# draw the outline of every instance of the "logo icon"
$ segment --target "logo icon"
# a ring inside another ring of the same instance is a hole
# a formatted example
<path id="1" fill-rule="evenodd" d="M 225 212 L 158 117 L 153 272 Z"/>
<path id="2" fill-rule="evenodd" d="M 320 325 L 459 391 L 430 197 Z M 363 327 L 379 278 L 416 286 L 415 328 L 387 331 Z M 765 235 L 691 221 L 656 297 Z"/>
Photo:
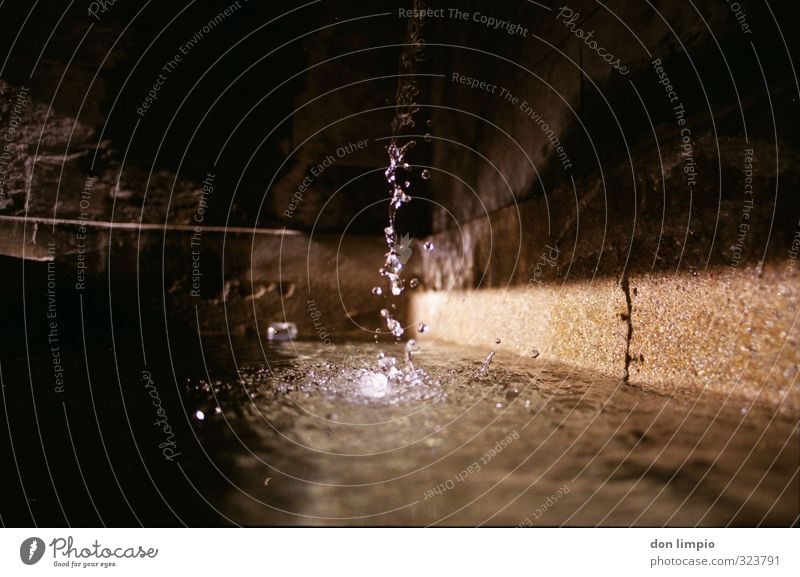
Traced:
<path id="1" fill-rule="evenodd" d="M 40 561 L 45 552 L 45 542 L 41 539 L 37 537 L 30 537 L 23 541 L 20 547 L 20 557 L 22 562 L 27 565 L 33 565 Z"/>
<path id="2" fill-rule="evenodd" d="M 404 235 L 394 244 L 393 249 L 397 255 L 397 259 L 402 265 L 406 264 L 412 255 L 411 242 L 409 234 L 408 233 Z"/>

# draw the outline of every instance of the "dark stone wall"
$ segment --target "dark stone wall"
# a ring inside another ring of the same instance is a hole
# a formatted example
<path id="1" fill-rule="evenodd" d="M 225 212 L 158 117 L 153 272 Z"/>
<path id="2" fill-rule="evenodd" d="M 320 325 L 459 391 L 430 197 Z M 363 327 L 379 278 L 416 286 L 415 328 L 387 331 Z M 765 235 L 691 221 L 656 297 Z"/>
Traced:
<path id="1" fill-rule="evenodd" d="M 604 4 L 575 1 L 548 10 L 526 2 L 491 7 L 482 2 L 462 3 L 469 17 L 462 21 L 450 17 L 451 11 L 429 23 L 428 57 L 443 76 L 432 83 L 432 162 L 435 174 L 429 185 L 437 205 L 432 219 L 444 250 L 426 256 L 429 286 L 496 286 L 526 282 L 546 244 L 559 242 L 562 251 L 559 267 L 547 267 L 545 274 L 561 281 L 600 274 L 619 277 L 627 270 L 694 270 L 731 264 L 744 205 L 745 150 L 752 150 L 753 215 L 741 260 L 754 263 L 782 254 L 791 242 L 799 214 L 797 154 L 798 88 L 787 48 L 770 11 L 758 3 L 742 2 L 739 20 L 726 1 L 697 5 L 663 2 L 648 4 L 616 2 Z M 527 28 L 525 35 L 487 27 L 476 14 Z M 599 47 L 615 56 L 627 72 L 608 65 L 594 49 Z M 774 5 L 776 21 L 784 22 L 788 3 Z M 668 80 L 661 78 L 653 60 L 659 59 Z M 682 156 L 688 134 L 692 159 Z M 588 42 L 575 36 L 593 33 Z"/>

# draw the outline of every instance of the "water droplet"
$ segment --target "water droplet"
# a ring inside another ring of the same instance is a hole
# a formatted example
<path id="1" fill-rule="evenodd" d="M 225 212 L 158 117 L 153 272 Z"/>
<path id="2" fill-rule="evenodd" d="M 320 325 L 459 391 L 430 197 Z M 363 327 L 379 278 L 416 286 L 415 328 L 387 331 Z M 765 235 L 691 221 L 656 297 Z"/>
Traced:
<path id="1" fill-rule="evenodd" d="M 384 231 L 386 235 L 390 235 L 394 234 L 394 228 L 390 226 L 388 226 L 384 228 Z"/>
<path id="2" fill-rule="evenodd" d="M 215 414 L 221 414 L 222 412 L 222 411 L 221 407 L 217 406 L 216 408 L 215 406 Z"/>
<path id="3" fill-rule="evenodd" d="M 416 278 L 412 278 L 409 283 L 411 288 L 416 288 L 419 284 L 419 280 Z"/>
<path id="4" fill-rule="evenodd" d="M 203 411 L 201 410 L 197 410 L 195 414 L 195 418 L 200 421 L 204 420 L 205 419 L 205 415 Z"/>
<path id="5" fill-rule="evenodd" d="M 501 344 L 501 340 L 500 338 L 496 338 L 495 340 L 495 344 Z"/>
<path id="6" fill-rule="evenodd" d="M 372 288 L 372 294 L 375 295 L 380 295 L 382 294 L 382 290 L 381 288 L 376 286 Z"/>
<path id="7" fill-rule="evenodd" d="M 423 248 L 427 251 L 431 251 L 435 249 L 433 242 L 428 241 L 423 244 Z"/>
<path id="8" fill-rule="evenodd" d="M 489 367 L 496 353 L 493 351 L 491 351 L 484 360 L 481 367 L 478 372 L 478 376 L 484 376 L 488 373 Z"/>
<path id="9" fill-rule="evenodd" d="M 428 326 L 425 323 L 421 322 L 420 322 L 417 329 L 419 333 L 423 333 L 427 331 L 428 330 Z"/>
<path id="10" fill-rule="evenodd" d="M 495 405 L 496 408 L 499 409 L 503 407 L 503 404 L 499 402 L 498 401 Z"/>
<path id="11" fill-rule="evenodd" d="M 430 133 L 426 133 L 424 136 L 424 141 L 427 142 L 431 142 L 432 138 L 431 134 Z"/>
<path id="12" fill-rule="evenodd" d="M 532 349 L 530 353 L 531 358 L 537 358 L 540 354 L 538 350 L 539 349 Z"/>
<path id="13" fill-rule="evenodd" d="M 409 339 L 405 347 L 405 357 L 407 368 L 413 371 L 415 368 L 413 363 L 413 359 L 414 353 L 419 350 L 415 339 Z"/>
<path id="14" fill-rule="evenodd" d="M 407 188 L 409 188 L 411 186 L 411 182 L 407 180 L 404 182 L 404 186 Z"/>
<path id="15" fill-rule="evenodd" d="M 431 128 L 432 126 L 432 122 L 429 118 L 426 122 L 426 126 L 427 128 Z"/>
<path id="16" fill-rule="evenodd" d="M 424 180 L 428 180 L 431 178 L 431 174 L 430 170 L 426 169 L 424 169 L 421 174 L 421 176 Z"/>
<path id="17" fill-rule="evenodd" d="M 409 171 L 411 170 L 411 166 L 410 164 L 406 162 L 407 163 L 403 163 L 402 167 L 407 171 Z"/>
<path id="18" fill-rule="evenodd" d="M 380 313 L 383 318 L 388 318 L 390 313 L 389 314 L 389 310 L 384 308 L 384 309 L 381 310 Z M 375 332 L 379 332 L 379 330 Z"/>

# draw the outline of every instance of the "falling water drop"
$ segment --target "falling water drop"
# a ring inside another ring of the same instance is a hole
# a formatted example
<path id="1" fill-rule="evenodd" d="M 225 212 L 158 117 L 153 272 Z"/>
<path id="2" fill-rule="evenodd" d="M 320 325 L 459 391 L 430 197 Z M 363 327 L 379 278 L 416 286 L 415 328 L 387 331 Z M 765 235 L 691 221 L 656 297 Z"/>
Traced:
<path id="1" fill-rule="evenodd" d="M 420 322 L 417 328 L 417 329 L 419 333 L 423 333 L 427 332 L 428 328 L 428 327 L 424 322 Z"/>
<path id="2" fill-rule="evenodd" d="M 419 284 L 419 280 L 416 278 L 412 278 L 409 283 L 410 287 L 412 288 L 416 288 Z"/>
<path id="3" fill-rule="evenodd" d="M 421 176 L 424 180 L 428 180 L 431 178 L 431 174 L 430 170 L 426 169 L 424 169 L 421 174 Z"/>
<path id="4" fill-rule="evenodd" d="M 405 358 L 407 367 L 413 371 L 414 369 L 413 361 L 413 357 L 414 353 L 418 351 L 417 342 L 413 339 L 409 339 L 405 347 Z"/>
<path id="5" fill-rule="evenodd" d="M 382 295 L 382 291 L 381 287 L 377 287 L 377 286 L 372 288 L 372 294 L 375 295 Z"/>
<path id="6" fill-rule="evenodd" d="M 426 122 L 426 127 L 430 129 L 432 126 L 432 122 L 429 118 Z"/>
<path id="7" fill-rule="evenodd" d="M 427 251 L 431 251 L 435 249 L 433 242 L 428 241 L 423 244 L 423 248 Z"/>
<path id="8" fill-rule="evenodd" d="M 432 138 L 431 134 L 430 133 L 426 133 L 423 138 L 425 142 L 431 142 Z"/>
<path id="9" fill-rule="evenodd" d="M 407 28 L 408 43 L 400 58 L 402 78 L 398 83 L 395 105 L 395 116 L 391 123 L 392 133 L 391 139 L 386 148 L 388 155 L 389 164 L 384 172 L 390 193 L 388 216 L 388 224 L 384 229 L 387 250 L 384 263 L 379 271 L 381 276 L 387 279 L 390 293 L 394 296 L 401 295 L 405 287 L 401 273 L 411 255 L 410 240 L 407 234 L 400 238 L 395 228 L 398 211 L 413 198 L 405 192 L 411 185 L 410 180 L 398 179 L 397 171 L 401 167 L 407 171 L 411 171 L 411 165 L 405 160 L 406 152 L 417 144 L 415 140 L 408 140 L 402 145 L 398 143 L 399 135 L 407 128 L 413 128 L 415 124 L 413 116 L 421 108 L 415 97 L 420 93 L 417 83 L 413 78 L 416 72 L 416 63 L 423 60 L 424 41 L 421 37 L 422 20 L 409 20 Z M 405 333 L 400 322 L 396 320 L 388 309 L 381 309 L 381 315 L 389 332 L 399 341 Z M 380 333 L 380 329 L 375 332 L 376 343 Z M 383 294 L 374 289 L 372 294 Z M 415 0 L 415 5 L 420 4 L 420 0 Z"/>
<path id="10" fill-rule="evenodd" d="M 200 421 L 202 421 L 205 419 L 205 415 L 203 411 L 201 410 L 197 410 L 195 414 L 195 418 Z"/>
<path id="11" fill-rule="evenodd" d="M 499 338 L 495 338 L 495 344 L 499 345 L 500 343 L 501 345 L 501 339 Z"/>

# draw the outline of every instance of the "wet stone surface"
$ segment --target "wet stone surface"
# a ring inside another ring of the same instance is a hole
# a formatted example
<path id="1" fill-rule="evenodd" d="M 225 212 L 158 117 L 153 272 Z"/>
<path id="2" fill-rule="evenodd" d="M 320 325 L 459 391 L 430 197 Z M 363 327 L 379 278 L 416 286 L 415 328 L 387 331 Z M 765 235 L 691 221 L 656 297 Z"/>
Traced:
<path id="1" fill-rule="evenodd" d="M 480 371 L 488 350 L 429 344 L 414 357 L 415 369 L 407 369 L 402 345 L 338 344 L 335 350 L 323 350 L 315 343 L 274 343 L 262 350 L 257 343 L 205 341 L 204 347 L 212 375 L 184 379 L 184 403 L 190 416 L 201 410 L 205 419 L 192 421 L 205 457 L 184 464 L 187 471 L 214 470 L 193 480 L 219 512 L 219 522 L 255 525 L 420 525 L 437 524 L 452 525 L 792 525 L 800 512 L 797 471 L 800 466 L 800 440 L 796 419 L 714 394 L 669 397 L 503 352 L 500 345 L 487 371 Z"/>

